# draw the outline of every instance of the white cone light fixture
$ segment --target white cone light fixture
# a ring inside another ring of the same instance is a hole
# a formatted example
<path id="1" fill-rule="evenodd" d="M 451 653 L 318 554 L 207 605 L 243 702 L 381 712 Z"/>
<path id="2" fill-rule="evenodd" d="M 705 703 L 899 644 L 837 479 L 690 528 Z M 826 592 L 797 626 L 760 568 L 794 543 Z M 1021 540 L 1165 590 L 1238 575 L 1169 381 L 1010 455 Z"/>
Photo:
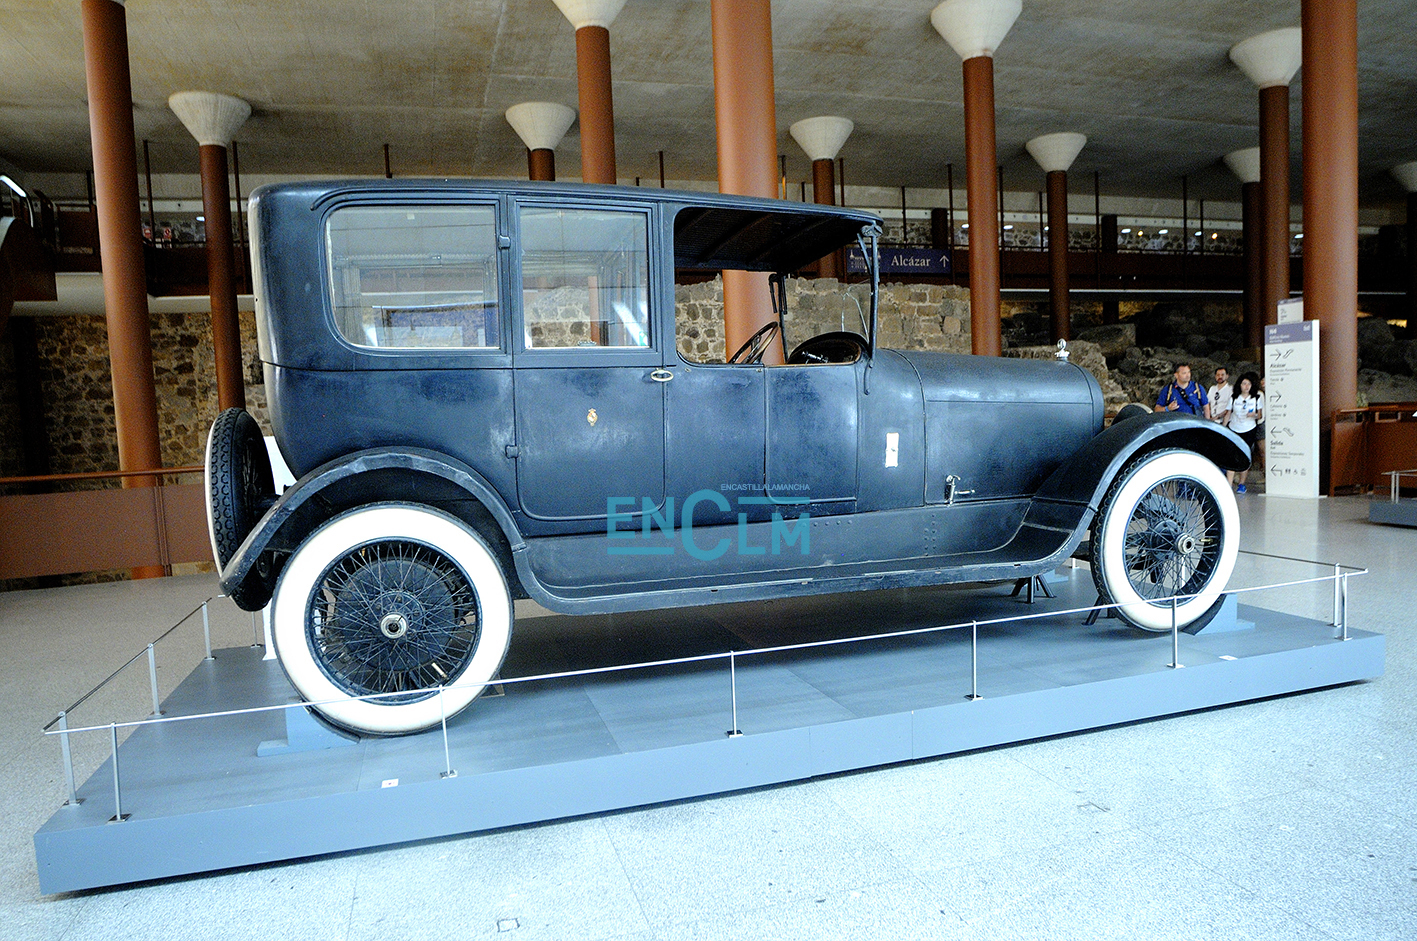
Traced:
<path id="1" fill-rule="evenodd" d="M 1260 148 L 1253 147 L 1234 151 L 1224 156 L 1224 161 L 1227 166 L 1242 184 L 1259 183 L 1261 174 L 1260 167 Z"/>
<path id="2" fill-rule="evenodd" d="M 1081 133 L 1069 132 L 1059 132 L 1036 137 L 1026 143 L 1026 149 L 1045 172 L 1068 171 L 1087 141 L 1087 137 Z"/>
<path id="3" fill-rule="evenodd" d="M 242 99 L 225 94 L 203 91 L 187 91 L 173 94 L 168 101 L 169 106 L 200 145 L 213 145 L 226 148 L 251 114 L 251 106 Z"/>
<path id="4" fill-rule="evenodd" d="M 821 116 L 797 121 L 790 128 L 790 134 L 812 161 L 825 160 L 834 160 L 854 128 L 854 122 L 844 117 Z"/>
<path id="5" fill-rule="evenodd" d="M 1391 175 L 1401 184 L 1408 193 L 1417 192 L 1417 161 L 1412 161 L 1392 167 L 1390 171 Z"/>
<path id="6" fill-rule="evenodd" d="M 576 30 L 589 26 L 598 26 L 608 29 L 625 4 L 625 0 L 554 0 L 556 5 Z"/>
<path id="7" fill-rule="evenodd" d="M 509 107 L 505 114 L 505 118 L 529 150 L 554 150 L 576 119 L 576 111 L 568 106 L 551 102 L 525 102 Z"/>
<path id="8" fill-rule="evenodd" d="M 939 34 L 947 41 L 963 61 L 980 56 L 991 56 L 1005 37 L 1022 11 L 1022 0 L 944 0 L 931 12 L 931 23 Z"/>
<path id="9" fill-rule="evenodd" d="M 1302 30 L 1297 27 L 1289 27 L 1258 34 L 1236 44 L 1230 50 L 1229 55 L 1232 61 L 1260 88 L 1289 85 L 1302 63 Z"/>

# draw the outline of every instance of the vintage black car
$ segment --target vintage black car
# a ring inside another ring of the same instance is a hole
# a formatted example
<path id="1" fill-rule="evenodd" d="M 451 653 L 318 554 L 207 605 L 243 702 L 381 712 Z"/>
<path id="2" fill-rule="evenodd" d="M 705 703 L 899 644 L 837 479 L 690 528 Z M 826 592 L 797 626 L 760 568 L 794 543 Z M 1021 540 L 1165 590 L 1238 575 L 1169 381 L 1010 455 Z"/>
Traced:
<path id="1" fill-rule="evenodd" d="M 393 734 L 428 728 L 467 705 L 498 672 L 511 637 L 514 598 L 529 597 L 558 613 L 599 613 L 857 590 L 1028 578 L 1058 566 L 1090 535 L 1092 569 L 1100 595 L 1136 628 L 1171 630 L 1173 595 L 1180 627 L 1211 617 L 1234 565 L 1238 536 L 1236 505 L 1221 470 L 1248 466 L 1248 449 L 1234 434 L 1193 417 L 1156 413 L 1104 426 L 1103 395 L 1091 374 L 1073 364 L 882 349 L 875 344 L 877 217 L 862 211 L 792 202 L 638 188 L 493 182 L 376 180 L 261 187 L 250 201 L 259 340 L 274 436 L 298 482 L 276 499 L 257 423 L 240 409 L 223 412 L 209 434 L 207 470 L 211 535 L 225 593 L 249 611 L 271 603 L 276 652 L 293 685 L 334 724 L 364 733 Z M 760 362 L 782 323 L 769 324 L 724 363 L 692 363 L 675 344 L 675 272 L 767 271 L 779 314 L 786 303 L 781 278 L 848 244 L 869 260 L 871 291 L 859 327 L 805 339 L 779 367 Z"/>

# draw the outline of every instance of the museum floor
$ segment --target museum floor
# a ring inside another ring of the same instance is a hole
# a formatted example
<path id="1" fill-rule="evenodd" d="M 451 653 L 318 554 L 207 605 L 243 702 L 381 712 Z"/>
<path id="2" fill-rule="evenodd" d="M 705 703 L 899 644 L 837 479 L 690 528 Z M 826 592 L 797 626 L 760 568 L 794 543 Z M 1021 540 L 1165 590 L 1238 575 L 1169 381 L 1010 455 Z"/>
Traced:
<path id="1" fill-rule="evenodd" d="M 0 807 L 0 939 L 181 938 L 421 939 L 478 937 L 595 939 L 1048 938 L 1417 938 L 1417 632 L 1412 619 L 1417 531 L 1369 525 L 1365 499 L 1298 501 L 1252 495 L 1240 498 L 1246 548 L 1368 566 L 1373 574 L 1351 580 L 1350 624 L 1387 635 L 1387 674 L 1375 681 L 1051 739 L 728 795 L 478 835 L 69 895 L 39 896 L 31 836 L 64 799 L 58 744 L 38 734 L 43 723 L 212 592 L 212 579 L 198 577 L 0 594 L 0 696 Z M 1327 618 L 1332 591 L 1325 585 L 1270 592 L 1253 604 Z M 213 608 L 214 645 L 250 643 L 250 619 L 233 608 Z M 82 777 L 98 766 L 107 743 L 90 742 L 75 755 Z M 1250 574 L 1274 581 L 1306 573 L 1261 562 Z M 114 696 L 147 696 L 145 670 Z"/>

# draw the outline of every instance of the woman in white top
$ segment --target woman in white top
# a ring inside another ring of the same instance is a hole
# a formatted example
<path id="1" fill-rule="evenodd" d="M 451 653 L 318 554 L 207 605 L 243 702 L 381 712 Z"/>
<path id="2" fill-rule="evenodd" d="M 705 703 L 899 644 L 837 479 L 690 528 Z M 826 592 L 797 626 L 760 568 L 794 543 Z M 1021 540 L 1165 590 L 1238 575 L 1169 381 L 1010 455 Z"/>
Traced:
<path id="1" fill-rule="evenodd" d="M 1259 379 L 1257 373 L 1249 372 L 1241 377 L 1233 393 L 1227 426 L 1250 445 L 1252 456 L 1256 450 L 1259 437 L 1258 425 L 1263 418 L 1265 400 L 1264 395 L 1259 389 Z M 1246 493 L 1246 480 L 1249 473 L 1247 469 L 1238 473 L 1227 471 L 1227 478 L 1236 483 L 1236 491 L 1240 494 Z"/>

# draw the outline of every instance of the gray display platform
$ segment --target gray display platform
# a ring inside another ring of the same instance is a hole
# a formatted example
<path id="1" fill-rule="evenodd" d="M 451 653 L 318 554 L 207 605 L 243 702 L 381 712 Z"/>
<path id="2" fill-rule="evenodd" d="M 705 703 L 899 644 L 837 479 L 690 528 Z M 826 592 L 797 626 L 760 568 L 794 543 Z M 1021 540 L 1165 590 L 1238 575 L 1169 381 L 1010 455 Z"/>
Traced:
<path id="1" fill-rule="evenodd" d="M 1373 499 L 1369 504 L 1369 520 L 1373 522 L 1391 525 L 1398 525 L 1412 527 L 1417 527 L 1417 499 L 1408 499 L 1395 502 L 1384 499 Z"/>
<path id="2" fill-rule="evenodd" d="M 1106 617 L 1087 627 L 1078 613 L 978 628 L 978 700 L 971 700 L 970 629 L 737 659 L 737 738 L 725 735 L 734 726 L 728 662 L 720 661 L 524 684 L 506 682 L 503 695 L 483 698 L 447 725 L 454 777 L 446 777 L 440 731 L 399 738 L 331 741 L 297 722 L 289 735 L 279 712 L 138 727 L 120 748 L 123 823 L 115 823 L 112 769 L 106 761 L 80 789 L 81 805 L 61 807 L 34 837 L 41 890 L 52 893 L 312 856 L 702 796 L 1065 733 L 1377 677 L 1384 668 L 1384 637 L 1356 630 L 1340 642 L 1328 624 L 1242 605 L 1197 636 L 1180 636 L 1182 669 L 1171 669 L 1172 637 L 1134 631 Z M 516 677 L 1087 606 L 1095 600 L 1089 572 L 1079 569 L 1031 606 L 1009 596 L 1012 585 L 885 592 L 598 617 L 520 619 L 503 676 Z M 288 702 L 293 693 L 275 662 L 261 660 L 261 648 L 236 648 L 200 664 L 163 704 L 167 716 Z"/>

